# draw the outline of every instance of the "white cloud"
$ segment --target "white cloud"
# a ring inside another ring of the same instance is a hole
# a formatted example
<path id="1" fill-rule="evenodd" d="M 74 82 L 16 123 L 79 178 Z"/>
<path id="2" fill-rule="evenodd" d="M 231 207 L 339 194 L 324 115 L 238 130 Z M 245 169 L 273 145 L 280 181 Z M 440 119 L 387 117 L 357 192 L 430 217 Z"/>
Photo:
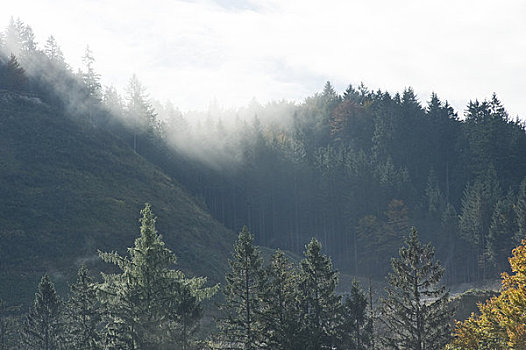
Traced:
<path id="1" fill-rule="evenodd" d="M 526 80 L 526 5 L 520 1 L 445 1 L 405 0 L 396 2 L 384 0 L 369 1 L 311 0 L 296 1 L 268 0 L 263 1 L 219 0 L 186 1 L 176 0 L 134 1 L 114 0 L 22 0 L 3 4 L 3 13 L 15 16 L 32 26 L 41 43 L 52 33 L 62 45 L 66 58 L 77 68 L 87 43 L 95 54 L 97 70 L 103 75 L 105 84 L 112 83 L 122 89 L 135 72 L 153 96 L 160 99 L 170 99 L 182 109 L 206 108 L 210 100 L 216 99 L 226 106 L 245 104 L 254 96 L 262 103 L 272 99 L 302 99 L 321 89 L 326 80 L 331 80 L 341 91 L 350 83 L 357 84 L 362 81 L 373 89 L 399 91 L 411 85 L 425 102 L 433 90 L 442 98 L 450 100 L 461 113 L 469 99 L 484 99 L 496 92 L 512 115 L 526 116 L 526 102 L 521 91 L 521 83 Z M 2 18 L 5 26 L 10 18 Z"/>

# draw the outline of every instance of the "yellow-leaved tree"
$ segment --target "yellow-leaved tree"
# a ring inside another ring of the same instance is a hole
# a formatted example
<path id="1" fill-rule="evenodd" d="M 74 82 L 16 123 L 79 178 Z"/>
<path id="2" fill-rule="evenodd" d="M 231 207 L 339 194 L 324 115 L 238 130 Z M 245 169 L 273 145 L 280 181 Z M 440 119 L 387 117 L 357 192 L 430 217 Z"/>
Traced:
<path id="1" fill-rule="evenodd" d="M 526 239 L 513 251 L 513 255 L 509 260 L 511 266 L 512 274 L 502 273 L 502 289 L 499 295 L 490 299 L 484 304 L 479 305 L 480 316 L 472 314 L 465 322 L 457 322 L 453 341 L 445 348 L 449 350 L 498 350 L 503 349 L 526 350 Z"/>

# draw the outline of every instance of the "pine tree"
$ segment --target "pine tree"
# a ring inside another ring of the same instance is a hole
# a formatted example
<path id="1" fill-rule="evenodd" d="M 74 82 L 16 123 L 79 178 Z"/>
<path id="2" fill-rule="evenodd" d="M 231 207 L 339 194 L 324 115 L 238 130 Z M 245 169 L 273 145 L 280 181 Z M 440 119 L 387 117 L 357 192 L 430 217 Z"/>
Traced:
<path id="1" fill-rule="evenodd" d="M 104 283 L 100 287 L 100 295 L 107 313 L 107 325 L 105 331 L 105 338 L 106 348 L 113 349 L 130 349 L 147 350 L 163 349 L 170 346 L 177 342 L 177 323 L 181 318 L 181 313 L 193 313 L 195 309 L 199 309 L 203 299 L 211 297 L 218 287 L 206 288 L 201 287 L 207 279 L 201 278 L 193 278 L 187 279 L 181 271 L 172 269 L 176 262 L 176 256 L 166 247 L 161 237 L 157 232 L 155 226 L 156 219 L 152 213 L 150 205 L 146 204 L 142 212 L 140 236 L 136 239 L 134 247 L 128 249 L 129 256 L 123 257 L 114 252 L 110 253 L 99 252 L 101 257 L 104 261 L 115 264 L 121 270 L 121 274 L 103 274 Z M 180 292 L 183 288 L 190 288 L 185 293 L 185 300 L 181 298 Z M 188 293 L 193 297 L 188 299 Z M 187 303 L 194 303 L 191 307 Z"/>
<path id="2" fill-rule="evenodd" d="M 62 311 L 63 305 L 55 289 L 54 285 L 46 273 L 42 278 L 38 286 L 38 291 L 35 295 L 34 304 L 30 309 L 25 321 L 22 331 L 22 340 L 31 350 L 55 350 L 62 349 L 64 344 L 63 335 Z"/>
<path id="3" fill-rule="evenodd" d="M 102 312 L 100 303 L 97 298 L 97 288 L 85 265 L 82 265 L 78 271 L 76 282 L 70 286 L 71 295 L 66 305 L 65 311 L 66 331 L 66 341 L 69 348 L 81 350 L 95 350 L 102 349 L 100 330 L 102 318 Z"/>
<path id="4" fill-rule="evenodd" d="M 410 235 L 405 239 L 405 246 L 399 250 L 400 257 L 391 259 L 393 272 L 389 274 L 386 296 L 382 303 L 382 321 L 387 330 L 381 340 L 387 349 L 406 350 L 425 350 L 442 348 L 449 341 L 450 325 L 452 318 L 452 314 L 448 307 L 448 293 L 444 286 L 438 285 L 445 271 L 434 259 L 434 250 L 430 244 L 424 245 L 419 241 L 416 229 L 412 228 Z"/>
<path id="5" fill-rule="evenodd" d="M 297 297 L 298 277 L 292 265 L 287 259 L 282 251 L 278 250 L 272 257 L 269 265 L 266 270 L 264 287 L 261 292 L 261 310 L 259 319 L 261 323 L 261 347 L 265 349 L 280 350 L 295 350 L 299 348 L 300 344 L 298 337 L 298 331 L 301 326 L 299 319 L 299 309 L 297 301 Z"/>
<path id="6" fill-rule="evenodd" d="M 301 261 L 299 280 L 299 298 L 301 313 L 301 319 L 302 325 L 300 331 L 300 338 L 303 342 L 301 349 L 311 350 L 332 349 L 337 344 L 338 329 L 341 319 L 341 297 L 337 295 L 335 289 L 338 282 L 338 276 L 337 272 L 333 270 L 331 259 L 321 253 L 322 245 L 314 237 L 306 247 L 304 254 L 305 258 Z"/>
<path id="7" fill-rule="evenodd" d="M 368 313 L 368 304 L 366 295 L 360 287 L 357 281 L 355 280 L 352 285 L 350 293 L 345 299 L 343 304 L 342 311 L 343 320 L 340 332 L 342 349 L 346 349 L 365 350 L 371 348 L 373 337 L 373 326 L 372 319 Z"/>
<path id="8" fill-rule="evenodd" d="M 258 336 L 261 330 L 258 321 L 258 310 L 260 306 L 259 297 L 263 279 L 263 261 L 260 252 L 253 244 L 254 238 L 245 225 L 235 242 L 233 255 L 229 262 L 231 270 L 226 274 L 226 284 L 223 292 L 225 296 L 225 304 L 221 306 L 225 314 L 225 318 L 221 320 L 220 326 L 223 345 L 223 349 L 234 349 L 253 350 L 258 348 Z"/>

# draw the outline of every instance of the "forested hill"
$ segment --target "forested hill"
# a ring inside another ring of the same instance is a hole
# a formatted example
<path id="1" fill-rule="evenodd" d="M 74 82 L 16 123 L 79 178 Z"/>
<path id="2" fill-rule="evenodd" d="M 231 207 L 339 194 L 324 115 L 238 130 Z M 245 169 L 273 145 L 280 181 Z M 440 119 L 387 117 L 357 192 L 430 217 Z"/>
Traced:
<path id="1" fill-rule="evenodd" d="M 180 267 L 189 272 L 207 276 L 216 281 L 222 277 L 234 235 L 213 219 L 172 179 L 135 152 L 118 137 L 100 128 L 96 129 L 91 124 L 73 119 L 62 111 L 42 101 L 37 95 L 0 90 L 0 278 L 1 282 L 0 295 L 4 300 L 29 302 L 33 295 L 35 285 L 45 272 L 51 273 L 62 288 L 69 282 L 81 263 L 87 263 L 89 267 L 98 262 L 97 251 L 123 250 L 132 243 L 139 232 L 138 214 L 145 202 L 150 202 L 159 218 L 158 228 L 170 248 L 178 255 Z"/>
<path id="2" fill-rule="evenodd" d="M 445 268 L 448 283 L 472 281 L 494 278 L 505 268 L 512 249 L 526 233 L 526 135 L 523 123 L 510 117 L 495 94 L 488 100 L 470 102 L 462 117 L 446 102 L 433 94 L 427 103 L 422 103 L 411 88 L 396 94 L 351 86 L 341 95 L 328 82 L 323 90 L 293 108 L 289 116 L 267 118 L 274 111 L 291 109 L 285 102 L 254 108 L 256 117 L 247 123 L 238 123 L 227 132 L 221 119 L 200 135 L 221 135 L 230 142 L 227 149 L 242 149 L 238 166 L 233 171 L 215 170 L 204 160 L 202 166 L 181 168 L 178 178 L 206 202 L 214 215 L 230 227 L 237 227 L 241 221 L 247 223 L 260 244 L 301 251 L 303 243 L 313 236 L 319 237 L 339 268 L 358 275 L 381 279 L 388 270 L 390 258 L 396 255 L 403 235 L 415 224 L 425 241 L 432 241 Z M 198 135 L 202 129 L 193 129 Z"/>
<path id="3" fill-rule="evenodd" d="M 35 42 L 31 28 L 20 21 L 12 21 L 0 41 L 1 184 L 2 200 L 0 204 L 1 268 L 11 292 L 30 292 L 43 271 L 63 271 L 64 267 L 95 256 L 96 249 L 109 250 L 126 248 L 137 233 L 136 216 L 147 200 L 159 218 L 159 230 L 180 259 L 181 265 L 208 277 L 225 266 L 233 232 L 247 225 L 259 245 L 301 253 L 312 237 L 318 237 L 339 270 L 359 276 L 382 280 L 411 226 L 416 225 L 423 240 L 432 242 L 446 271 L 446 283 L 468 282 L 492 278 L 508 267 L 507 259 L 526 232 L 526 137 L 524 124 L 510 117 L 495 94 L 485 101 L 472 100 L 461 117 L 445 100 L 433 94 L 423 103 L 410 87 L 399 93 L 369 90 L 363 85 L 338 93 L 328 81 L 322 91 L 306 98 L 302 103 L 276 102 L 263 106 L 254 102 L 246 108 L 230 111 L 211 109 L 203 115 L 183 114 L 170 104 L 163 105 L 151 99 L 137 77 L 133 75 L 123 97 L 112 87 L 103 87 L 95 68 L 95 59 L 88 47 L 83 58 L 84 66 L 75 74 L 64 58 L 57 42 L 51 36 L 41 49 Z"/>

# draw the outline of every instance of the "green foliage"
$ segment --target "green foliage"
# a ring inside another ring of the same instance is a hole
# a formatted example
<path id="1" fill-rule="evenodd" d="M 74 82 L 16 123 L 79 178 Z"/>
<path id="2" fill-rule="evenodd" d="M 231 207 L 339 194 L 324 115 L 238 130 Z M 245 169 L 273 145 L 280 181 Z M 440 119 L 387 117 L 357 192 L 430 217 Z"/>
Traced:
<path id="1" fill-rule="evenodd" d="M 260 292 L 260 305 L 259 320 L 261 325 L 260 336 L 261 347 L 265 349 L 288 350 L 293 350 L 301 347 L 301 341 L 297 335 L 302 326 L 300 319 L 300 306 L 298 302 L 298 274 L 283 252 L 279 250 L 271 257 L 270 263 L 266 269 L 265 280 L 262 290 Z"/>
<path id="2" fill-rule="evenodd" d="M 387 296 L 382 300 L 382 322 L 386 329 L 382 341 L 386 348 L 391 349 L 423 350 L 441 348 L 449 341 L 452 313 L 448 306 L 448 293 L 445 288 L 439 284 L 444 272 L 443 268 L 438 263 L 434 262 L 434 250 L 430 244 L 424 245 L 419 241 L 416 229 L 413 228 L 410 234 L 405 241 L 405 246 L 399 250 L 400 257 L 392 260 L 392 266 L 393 272 L 389 274 L 388 285 L 386 292 Z"/>
<path id="3" fill-rule="evenodd" d="M 224 348 L 249 350 L 258 348 L 259 340 L 260 324 L 258 321 L 258 313 L 260 306 L 260 301 L 259 294 L 262 287 L 263 279 L 263 260 L 259 251 L 253 244 L 254 238 L 245 225 L 238 237 L 234 245 L 234 251 L 229 262 L 231 269 L 225 276 L 226 282 L 223 292 L 225 298 L 225 302 L 222 308 L 226 316 L 220 322 L 221 338 L 224 343 Z"/>
<path id="4" fill-rule="evenodd" d="M 341 327 L 341 345 L 343 349 L 348 349 L 365 350 L 371 348 L 373 341 L 373 321 L 371 317 L 368 313 L 368 304 L 366 296 L 356 280 L 354 280 L 351 289 L 350 293 L 345 299 L 342 308 L 343 321 Z"/>
<path id="5" fill-rule="evenodd" d="M 40 281 L 33 305 L 26 317 L 22 331 L 22 342 L 31 349 L 38 350 L 56 350 L 63 349 L 64 343 L 64 327 L 62 318 L 63 310 L 63 304 L 55 289 L 54 285 L 46 273 Z"/>
<path id="6" fill-rule="evenodd" d="M 302 342 L 301 348 L 308 349 L 330 349 L 337 343 L 338 333 L 338 327 L 341 321 L 341 297 L 336 294 L 336 288 L 338 281 L 338 276 L 337 272 L 333 270 L 332 262 L 327 256 L 321 253 L 321 243 L 317 240 L 314 237 L 306 247 L 304 254 L 305 258 L 301 262 L 299 276 L 299 298 L 302 326 L 300 330 L 300 338 Z"/>
<path id="7" fill-rule="evenodd" d="M 85 265 L 82 265 L 78 270 L 76 282 L 70 286 L 70 295 L 65 307 L 64 312 L 66 343 L 68 348 L 82 350 L 99 350 L 103 348 L 102 346 L 100 330 L 102 326 L 102 310 L 101 305 L 97 297 L 97 287 L 95 282 L 89 273 Z"/>
<path id="8" fill-rule="evenodd" d="M 32 287 L 45 271 L 47 266 L 53 266 L 68 278 L 76 276 L 75 262 L 86 260 L 92 265 L 98 249 L 123 251 L 135 229 L 136 216 L 145 198 L 150 198 L 158 211 L 167 244 L 180 247 L 181 268 L 197 275 L 210 275 L 218 283 L 226 268 L 227 251 L 235 236 L 211 217 L 177 182 L 147 160 L 134 152 L 124 141 L 110 132 L 92 127 L 72 119 L 60 109 L 49 105 L 35 97 L 0 91 L 0 157 L 3 161 L 0 176 L 0 212 L 10 214 L 0 216 L 0 276 L 5 283 L 1 283 L 0 296 L 15 303 L 31 304 Z M 57 280 L 57 290 L 66 292 L 65 279 Z"/>
<path id="9" fill-rule="evenodd" d="M 491 223 L 491 218 L 496 204 L 501 194 L 499 183 L 494 169 L 490 168 L 483 177 L 479 177 L 473 184 L 466 187 L 462 201 L 462 208 L 459 220 L 459 225 L 460 233 L 465 240 L 470 243 L 475 253 L 471 255 L 476 259 L 471 263 L 472 269 L 478 278 L 486 279 L 488 267 L 487 260 L 487 256 L 488 236 Z"/>
<path id="10" fill-rule="evenodd" d="M 100 287 L 100 296 L 103 301 L 107 323 L 105 331 L 105 346 L 110 348 L 149 349 L 163 349 L 174 344 L 177 339 L 183 339 L 182 349 L 189 349 L 192 343 L 191 329 L 199 319 L 202 299 L 210 298 L 218 287 L 206 288 L 201 287 L 206 280 L 202 278 L 187 279 L 181 271 L 172 269 L 176 262 L 176 257 L 165 245 L 155 226 L 156 219 L 152 213 L 150 205 L 146 204 L 142 212 L 140 236 L 136 239 L 134 247 L 128 249 L 129 256 L 122 257 L 117 253 L 99 253 L 102 259 L 117 266 L 121 272 L 120 274 L 103 274 L 104 282 Z M 182 322 L 182 330 L 177 326 L 177 322 Z"/>

